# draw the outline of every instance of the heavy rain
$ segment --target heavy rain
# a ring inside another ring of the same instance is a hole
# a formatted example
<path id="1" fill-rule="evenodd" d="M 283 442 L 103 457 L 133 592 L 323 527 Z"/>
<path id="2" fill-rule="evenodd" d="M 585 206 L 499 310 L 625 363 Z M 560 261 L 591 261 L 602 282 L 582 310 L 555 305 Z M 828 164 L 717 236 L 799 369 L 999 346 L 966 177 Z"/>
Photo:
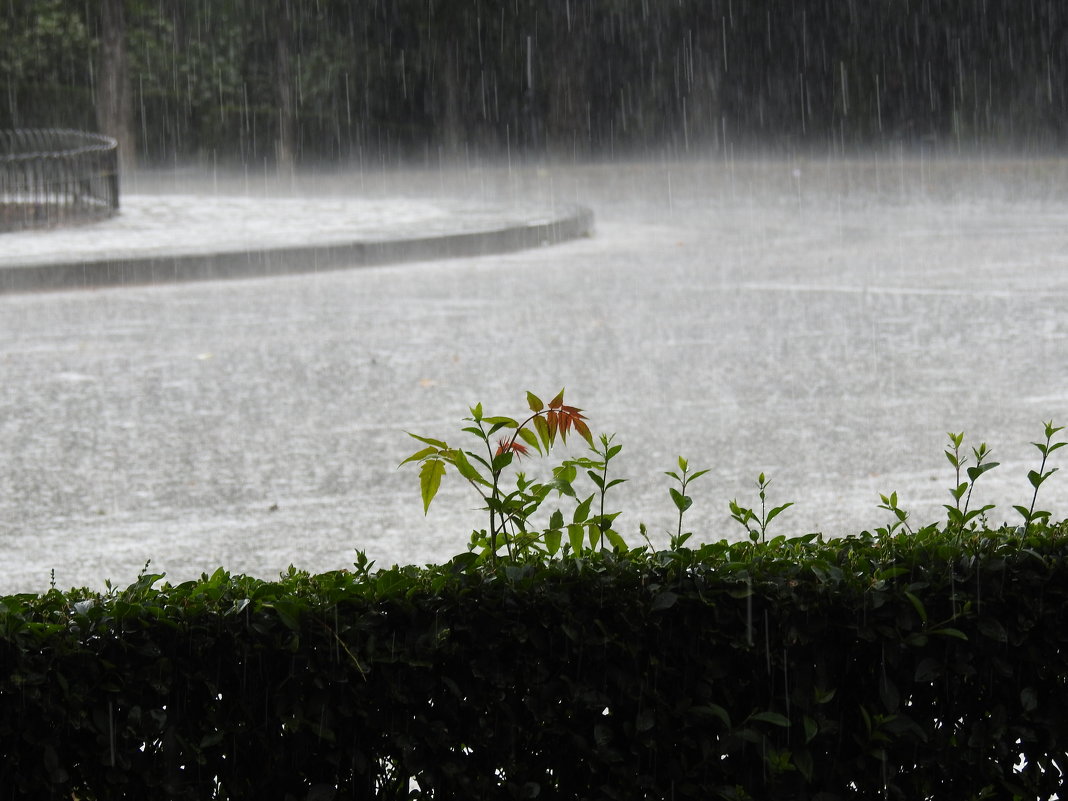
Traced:
<path id="1" fill-rule="evenodd" d="M 774 522 L 778 533 L 842 536 L 888 523 L 878 496 L 895 492 L 918 524 L 943 518 L 954 474 L 944 455 L 948 432 L 966 431 L 966 448 L 987 442 L 1000 464 L 975 487 L 992 523 L 1019 521 L 1012 504 L 1028 503 L 1043 421 L 1063 422 L 1068 408 L 1068 326 L 1061 312 L 1068 294 L 1065 13 L 1057 3 L 624 1 L 517 3 L 107 0 L 98 4 L 43 0 L 0 4 L 0 129 L 77 128 L 115 137 L 122 161 L 120 214 L 79 227 L 0 233 L 0 272 L 114 256 L 152 258 L 293 247 L 290 275 L 0 293 L 0 578 L 5 592 L 131 581 L 147 561 L 174 582 L 223 568 L 269 578 L 291 565 L 317 572 L 350 566 L 357 548 L 381 565 L 438 562 L 462 551 L 482 516 L 468 487 L 447 483 L 425 517 L 416 474 L 397 466 L 412 449 L 405 430 L 455 441 L 469 407 L 480 401 L 490 414 L 522 414 L 526 390 L 566 396 L 620 443 L 617 529 L 634 545 L 643 522 L 654 542 L 665 543 L 675 517 L 664 474 L 681 455 L 712 472 L 696 486 L 688 524 L 700 541 L 745 535 L 729 517 L 729 500 L 754 500 L 758 473 L 767 474 L 771 501 L 795 503 Z M 578 205 L 594 212 L 591 235 L 514 252 L 315 271 L 298 249 L 350 239 L 398 239 L 541 220 Z M 1060 519 L 1068 509 L 1068 482 L 1056 475 L 1043 488 L 1042 505 Z"/>

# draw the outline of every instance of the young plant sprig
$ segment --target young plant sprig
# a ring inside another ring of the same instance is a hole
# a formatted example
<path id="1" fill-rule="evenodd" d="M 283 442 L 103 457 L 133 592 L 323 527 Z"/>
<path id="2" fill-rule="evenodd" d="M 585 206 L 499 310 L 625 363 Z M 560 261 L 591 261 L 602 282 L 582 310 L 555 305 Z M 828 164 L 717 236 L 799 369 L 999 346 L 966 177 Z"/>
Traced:
<path id="1" fill-rule="evenodd" d="M 692 532 L 683 533 L 682 527 L 684 513 L 692 506 L 693 500 L 687 493 L 688 484 L 709 472 L 709 469 L 701 469 L 689 474 L 687 460 L 680 456 L 678 456 L 678 465 L 681 475 L 673 471 L 668 471 L 664 473 L 680 484 L 679 488 L 669 487 L 669 494 L 678 512 L 677 532 L 671 535 L 670 546 L 672 551 L 679 550 L 688 538 L 692 537 Z"/>
<path id="2" fill-rule="evenodd" d="M 612 459 L 620 453 L 622 445 L 614 443 L 615 435 L 600 434 L 597 443 L 589 442 L 590 450 L 595 458 L 586 456 L 564 462 L 554 470 L 554 486 L 563 494 L 575 495 L 571 489 L 579 469 L 583 469 L 591 481 L 597 488 L 597 492 L 579 502 L 572 517 L 572 523 L 566 524 L 570 551 L 580 553 L 583 549 L 585 540 L 588 534 L 589 547 L 596 550 L 606 541 L 617 550 L 627 550 L 622 536 L 611 526 L 621 512 L 606 513 L 605 500 L 608 490 L 625 482 L 624 478 L 608 478 L 609 466 Z M 562 513 L 557 510 L 550 521 L 550 528 L 546 533 L 547 548 L 551 555 L 555 554 L 564 526 Z M 596 515 L 590 515 L 595 497 L 598 501 L 598 511 Z"/>
<path id="3" fill-rule="evenodd" d="M 751 540 L 755 542 L 759 539 L 762 544 L 766 541 L 766 530 L 771 521 L 795 502 L 790 502 L 773 508 L 769 511 L 766 510 L 766 490 L 770 483 L 764 473 L 760 473 L 757 480 L 758 492 L 760 503 L 760 512 L 759 517 L 753 509 L 740 506 L 736 499 L 729 502 L 731 517 L 744 527 L 748 533 Z"/>
<path id="4" fill-rule="evenodd" d="M 482 547 L 490 560 L 496 560 L 500 548 L 505 546 L 510 559 L 531 548 L 553 546 L 553 537 L 529 529 L 529 520 L 552 490 L 572 496 L 573 467 L 569 469 L 566 462 L 555 470 L 553 483 L 543 484 L 528 480 L 522 472 L 516 474 L 516 490 L 507 493 L 502 486 L 502 475 L 516 457 L 530 456 L 532 450 L 546 456 L 557 441 L 566 442 L 568 435 L 575 431 L 597 453 L 592 435 L 581 410 L 565 403 L 562 391 L 547 404 L 528 391 L 527 401 L 531 414 L 520 421 L 509 417 L 484 415 L 481 403 L 470 408 L 471 416 L 463 419 L 471 424 L 461 430 L 475 437 L 479 444 L 478 450 L 453 449 L 445 441 L 405 432 L 427 446 L 400 462 L 420 464 L 420 490 L 426 515 L 450 466 L 478 492 L 488 513 L 488 529 L 474 532 L 473 543 Z M 591 497 L 576 509 L 576 523 L 588 523 Z M 606 444 L 602 463 L 593 466 L 603 468 L 602 481 L 606 474 L 607 462 L 618 450 L 610 453 Z M 550 523 L 550 531 L 554 528 L 559 512 Z M 596 520 L 598 531 L 602 531 L 603 520 Z M 602 488 L 602 506 L 604 494 L 612 482 Z"/>
<path id="5" fill-rule="evenodd" d="M 889 496 L 879 493 L 881 504 L 877 507 L 890 512 L 897 518 L 885 527 L 876 528 L 876 533 L 883 537 L 888 537 L 894 534 L 895 531 L 902 527 L 910 535 L 914 533 L 906 521 L 910 513 L 899 506 L 897 491 L 893 491 Z"/>
<path id="6" fill-rule="evenodd" d="M 1051 515 L 1051 511 L 1035 510 L 1039 488 L 1059 467 L 1046 471 L 1046 465 L 1049 455 L 1054 451 L 1065 446 L 1068 442 L 1063 441 L 1055 443 L 1052 442 L 1053 437 L 1065 427 L 1054 427 L 1052 419 L 1044 423 L 1045 443 L 1031 443 L 1042 453 L 1042 459 L 1038 470 L 1030 470 L 1027 477 L 1033 488 L 1033 496 L 1030 506 L 1014 505 L 1013 507 L 1024 519 L 1023 533 L 1026 534 L 1032 522 L 1048 520 Z"/>
<path id="7" fill-rule="evenodd" d="M 995 506 L 991 503 L 975 510 L 969 510 L 971 496 L 975 483 L 980 476 L 999 465 L 999 462 L 985 462 L 991 453 L 985 442 L 980 444 L 978 448 L 971 448 L 976 464 L 966 468 L 967 481 L 961 480 L 961 471 L 967 463 L 968 456 L 960 454 L 965 432 L 948 433 L 951 448 L 943 452 L 955 469 L 955 486 L 949 490 L 955 505 L 944 504 L 948 514 L 949 527 L 961 532 L 974 520 L 982 517 Z M 961 502 L 964 497 L 964 504 L 962 509 Z"/>
<path id="8" fill-rule="evenodd" d="M 450 467 L 476 490 L 488 515 L 488 528 L 473 531 L 467 564 L 496 563 L 503 548 L 509 559 L 577 556 L 611 546 L 616 552 L 632 553 L 613 525 L 620 512 L 607 512 L 606 493 L 627 479 L 610 476 L 612 462 L 622 449 L 613 435 L 592 436 L 582 410 L 564 403 L 564 390 L 547 403 L 529 391 L 526 398 L 530 413 L 522 419 L 485 415 L 481 403 L 471 408 L 462 431 L 476 438 L 474 449 L 455 448 L 440 440 L 407 432 L 424 446 L 400 463 L 418 463 L 421 497 L 426 515 Z M 972 510 L 971 499 L 977 478 L 998 466 L 985 442 L 965 453 L 963 432 L 948 434 L 949 446 L 944 452 L 954 469 L 954 485 L 949 490 L 954 504 L 944 504 L 948 517 L 946 531 L 960 534 L 986 522 L 986 513 L 995 508 L 992 503 Z M 558 440 L 564 444 L 570 434 L 579 434 L 589 447 L 589 454 L 565 459 L 552 468 L 549 481 L 532 480 L 519 470 L 514 472 L 514 489 L 505 489 L 504 474 L 516 460 L 536 453 L 546 457 Z M 1021 532 L 1026 534 L 1033 523 L 1048 521 L 1052 512 L 1036 509 L 1038 490 L 1059 468 L 1047 468 L 1052 453 L 1068 444 L 1054 439 L 1065 427 L 1054 426 L 1052 420 L 1044 424 L 1045 441 L 1032 443 L 1043 456 L 1038 468 L 1027 473 L 1034 492 L 1029 506 L 1013 506 L 1024 520 Z M 744 507 L 735 499 L 728 502 L 732 519 L 742 525 L 752 542 L 766 543 L 769 524 L 794 503 L 790 502 L 769 508 L 767 498 L 770 481 L 763 472 L 757 478 L 759 509 Z M 668 489 L 678 517 L 669 548 L 681 552 L 692 533 L 683 531 L 684 517 L 694 502 L 688 493 L 691 483 L 710 471 L 706 469 L 691 472 L 686 458 L 678 457 L 678 470 L 664 473 L 677 483 Z M 919 535 L 939 527 L 935 523 L 912 532 L 908 512 L 899 506 L 897 492 L 880 496 L 880 508 L 894 515 L 890 523 L 875 530 L 881 538 L 891 538 L 898 530 Z M 534 526 L 533 516 L 553 492 L 574 499 L 575 506 L 568 522 L 559 507 L 550 514 L 547 526 Z M 584 497 L 576 494 L 575 486 L 583 473 L 597 489 Z M 357 571 L 370 572 L 370 563 L 363 554 L 358 554 Z M 643 523 L 639 528 L 649 550 L 654 550 Z"/>

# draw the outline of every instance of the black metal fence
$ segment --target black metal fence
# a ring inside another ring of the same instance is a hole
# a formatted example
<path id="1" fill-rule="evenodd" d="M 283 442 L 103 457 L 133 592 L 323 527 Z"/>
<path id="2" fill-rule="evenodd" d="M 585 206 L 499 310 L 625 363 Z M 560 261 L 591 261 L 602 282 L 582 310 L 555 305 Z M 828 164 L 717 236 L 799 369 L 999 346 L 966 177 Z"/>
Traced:
<path id="1" fill-rule="evenodd" d="M 110 137 L 76 130 L 53 129 L 0 130 L 0 232 L 78 223 L 106 218 L 116 213 L 119 206 L 119 175 L 117 142 Z"/>

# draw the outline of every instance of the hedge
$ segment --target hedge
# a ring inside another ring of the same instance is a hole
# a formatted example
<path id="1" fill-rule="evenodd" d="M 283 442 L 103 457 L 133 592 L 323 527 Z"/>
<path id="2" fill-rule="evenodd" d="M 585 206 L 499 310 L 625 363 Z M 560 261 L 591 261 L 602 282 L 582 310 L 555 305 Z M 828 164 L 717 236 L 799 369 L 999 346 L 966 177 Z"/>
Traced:
<path id="1" fill-rule="evenodd" d="M 362 558 L 352 570 L 311 575 L 292 569 L 274 582 L 220 572 L 174 586 L 147 572 L 128 588 L 0 597 L 0 799 L 497 799 L 908 799 L 1049 798 L 1059 790 L 1068 757 L 1068 523 L 1020 529 L 869 534 L 826 541 L 819 536 L 623 552 L 480 565 L 467 553 L 441 566 L 371 569 Z"/>

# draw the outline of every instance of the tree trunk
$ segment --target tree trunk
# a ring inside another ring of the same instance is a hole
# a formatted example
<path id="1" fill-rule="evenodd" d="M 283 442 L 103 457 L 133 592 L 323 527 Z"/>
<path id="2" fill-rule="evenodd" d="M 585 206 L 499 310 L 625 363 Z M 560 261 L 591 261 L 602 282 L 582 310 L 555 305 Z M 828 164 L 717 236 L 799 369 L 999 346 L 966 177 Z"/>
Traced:
<path id="1" fill-rule="evenodd" d="M 124 0 L 100 0 L 100 12 L 101 28 L 96 109 L 97 122 L 101 132 L 116 139 L 118 146 L 120 169 L 125 170 L 136 165 L 136 153 L 132 119 L 132 107 L 127 58 Z"/>
<path id="2" fill-rule="evenodd" d="M 275 148 L 276 152 L 276 165 L 279 172 L 293 171 L 296 148 L 296 117 L 292 63 L 294 15 L 289 0 L 280 0 L 275 21 L 276 34 L 275 38 L 276 52 L 275 91 L 278 114 L 278 129 Z"/>

